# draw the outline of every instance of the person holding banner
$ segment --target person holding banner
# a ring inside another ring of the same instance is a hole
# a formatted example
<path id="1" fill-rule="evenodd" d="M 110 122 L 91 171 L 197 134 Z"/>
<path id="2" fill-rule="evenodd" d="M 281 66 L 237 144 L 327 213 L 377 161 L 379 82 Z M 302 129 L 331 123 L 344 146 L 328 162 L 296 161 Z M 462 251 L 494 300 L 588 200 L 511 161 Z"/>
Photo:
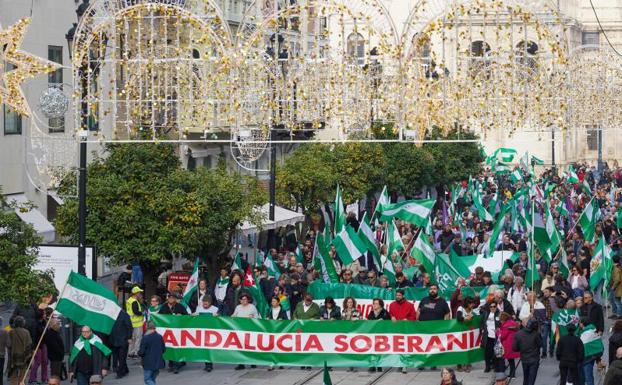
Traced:
<path id="1" fill-rule="evenodd" d="M 339 306 L 337 306 L 333 298 L 329 296 L 325 298 L 324 305 L 320 308 L 321 320 L 341 320 L 341 310 Z"/>
<path id="2" fill-rule="evenodd" d="M 167 302 L 160 308 L 159 314 L 188 315 L 186 308 L 179 303 L 179 301 L 181 298 L 181 294 L 177 292 L 173 293 L 170 293 L 167 298 Z M 169 361 L 169 368 L 168 370 L 173 372 L 174 374 L 178 374 L 181 367 L 186 364 L 183 362 Z"/>
<path id="3" fill-rule="evenodd" d="M 288 320 L 287 312 L 281 307 L 281 302 L 279 296 L 275 295 L 271 297 L 270 305 L 271 305 L 269 309 L 267 314 L 265 315 L 265 319 L 272 320 Z"/>
<path id="4" fill-rule="evenodd" d="M 396 300 L 389 305 L 389 312 L 391 316 L 391 320 L 396 321 L 401 321 L 405 320 L 414 321 L 416 320 L 416 311 L 413 304 L 404 297 L 404 290 L 400 289 L 396 289 L 395 299 Z M 406 374 L 407 372 L 407 367 L 401 367 L 401 373 Z"/>
<path id="5" fill-rule="evenodd" d="M 385 308 L 384 301 L 380 298 L 374 298 L 372 301 L 372 311 L 368 314 L 367 319 L 370 320 L 391 320 L 391 316 Z M 382 372 L 382 367 L 370 367 L 368 372 Z"/>

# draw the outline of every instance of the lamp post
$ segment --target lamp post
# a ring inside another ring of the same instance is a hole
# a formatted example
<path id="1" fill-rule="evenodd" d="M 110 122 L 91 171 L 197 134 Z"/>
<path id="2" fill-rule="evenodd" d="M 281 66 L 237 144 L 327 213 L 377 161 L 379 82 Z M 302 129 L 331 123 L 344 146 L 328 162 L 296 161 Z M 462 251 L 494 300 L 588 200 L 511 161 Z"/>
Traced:
<path id="1" fill-rule="evenodd" d="M 86 100 L 87 94 L 87 86 L 86 71 L 88 71 L 88 62 L 83 61 L 80 67 L 81 99 L 81 126 L 78 131 L 80 140 L 79 151 L 79 179 L 78 187 L 79 209 L 79 234 L 78 257 L 78 273 L 86 276 L 86 222 L 87 218 L 86 197 L 87 193 L 86 189 L 87 183 L 87 143 L 88 133 L 87 129 L 88 125 L 88 105 Z M 73 42 L 78 23 L 74 23 L 65 36 L 67 41 L 70 60 L 72 57 Z M 83 4 L 80 5 L 76 11 L 79 20 L 88 6 L 88 0 L 84 0 Z"/>

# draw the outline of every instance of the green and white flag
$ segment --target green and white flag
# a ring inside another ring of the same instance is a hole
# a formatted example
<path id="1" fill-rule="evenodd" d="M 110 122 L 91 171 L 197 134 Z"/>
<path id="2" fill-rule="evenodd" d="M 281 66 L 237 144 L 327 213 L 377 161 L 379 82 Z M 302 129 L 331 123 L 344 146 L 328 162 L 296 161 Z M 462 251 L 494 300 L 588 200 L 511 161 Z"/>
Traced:
<path id="1" fill-rule="evenodd" d="M 421 227 L 425 226 L 428 218 L 431 213 L 435 203 L 435 199 L 427 199 L 423 200 L 411 200 L 392 204 L 384 205 L 378 208 L 381 214 L 380 221 L 388 221 L 394 218 L 398 218 Z"/>
<path id="2" fill-rule="evenodd" d="M 384 276 L 386 276 L 391 286 L 393 286 L 396 282 L 395 271 L 395 267 L 392 260 L 390 256 L 386 257 L 383 263 L 383 267 L 382 272 Z"/>
<path id="3" fill-rule="evenodd" d="M 362 242 L 355 230 L 350 225 L 346 225 L 341 232 L 337 235 L 333 241 L 333 244 L 337 252 L 338 256 L 344 265 L 349 265 L 359 258 L 366 251 L 366 247 L 363 241 Z"/>
<path id="4" fill-rule="evenodd" d="M 535 244 L 537 245 L 541 252 L 545 252 L 551 244 L 547 230 L 546 223 L 543 219 L 539 212 L 534 212 L 533 223 L 534 228 L 533 237 Z"/>
<path id="5" fill-rule="evenodd" d="M 593 197 L 586 206 L 579 219 L 579 223 L 581 227 L 584 237 L 584 239 L 590 242 L 594 242 L 595 229 L 599 208 L 597 203 Z"/>
<path id="6" fill-rule="evenodd" d="M 330 375 L 326 361 L 324 363 L 323 381 L 323 385 L 332 385 L 332 381 Z"/>
<path id="7" fill-rule="evenodd" d="M 566 173 L 566 183 L 573 184 L 579 183 L 579 179 L 572 165 L 570 165 L 567 172 Z"/>
<path id="8" fill-rule="evenodd" d="M 560 250 L 559 265 L 559 270 L 561 275 L 566 279 L 569 277 L 570 273 L 570 268 L 568 264 L 568 261 L 566 252 L 563 246 Z"/>
<path id="9" fill-rule="evenodd" d="M 563 336 L 567 335 L 567 327 L 570 323 L 578 327 L 580 318 L 577 309 L 563 309 L 555 312 L 552 317 L 551 322 L 551 341 L 556 342 Z"/>
<path id="10" fill-rule="evenodd" d="M 93 330 L 107 334 L 109 334 L 114 324 L 121 309 L 117 302 L 116 296 L 109 290 L 92 280 L 76 273 L 71 272 L 61 297 L 59 298 L 56 310 L 57 311 L 78 324 L 90 326 Z"/>
<path id="11" fill-rule="evenodd" d="M 529 173 L 530 169 L 529 160 L 529 156 L 528 152 L 525 152 L 523 156 L 520 160 L 520 166 L 525 172 Z"/>
<path id="12" fill-rule="evenodd" d="M 281 274 L 272 257 L 269 253 L 266 258 L 264 260 L 263 264 L 266 268 L 269 277 L 274 277 L 278 280 Z"/>
<path id="13" fill-rule="evenodd" d="M 336 272 L 334 264 L 328 253 L 330 240 L 329 229 L 328 225 L 326 225 L 324 234 L 318 233 L 316 237 L 313 255 L 313 264 L 315 269 L 320 275 L 320 279 L 325 283 L 332 283 L 339 282 L 339 278 Z"/>
<path id="14" fill-rule="evenodd" d="M 435 272 L 436 282 L 438 283 L 439 291 L 444 291 L 455 286 L 456 280 L 462 276 L 453 266 L 448 255 L 446 254 L 438 254 L 436 258 Z"/>
<path id="15" fill-rule="evenodd" d="M 304 259 L 304 258 L 301 245 L 299 244 L 298 243 L 296 250 L 296 259 L 297 263 L 302 263 Z"/>
<path id="16" fill-rule="evenodd" d="M 240 251 L 239 253 L 238 251 L 234 257 L 233 262 L 231 268 L 231 272 L 235 271 L 236 270 L 242 271 L 241 255 Z"/>
<path id="17" fill-rule="evenodd" d="M 523 180 L 523 178 L 519 168 L 516 168 L 510 175 L 512 182 L 515 183 L 522 182 Z"/>
<path id="18" fill-rule="evenodd" d="M 554 210 L 562 216 L 568 217 L 569 215 L 569 213 L 565 206 L 564 202 L 562 201 L 561 201 L 556 205 Z"/>
<path id="19" fill-rule="evenodd" d="M 368 251 L 370 251 L 373 257 L 374 264 L 375 264 L 378 271 L 381 271 L 382 269 L 380 258 L 380 253 L 377 246 L 373 230 L 371 228 L 369 221 L 367 217 L 367 213 L 365 212 L 359 226 L 358 235 L 360 239 L 365 245 Z"/>
<path id="20" fill-rule="evenodd" d="M 80 351 L 84 350 L 90 356 L 92 356 L 92 351 L 93 347 L 97 348 L 105 356 L 109 356 L 112 352 L 103 342 L 97 335 L 93 334 L 88 340 L 82 336 L 80 336 L 73 346 L 70 353 L 69 363 L 72 364 L 80 352 Z"/>
<path id="21" fill-rule="evenodd" d="M 535 157 L 537 156 L 532 156 L 532 161 L 534 164 L 535 165 L 544 165 L 544 161 L 542 159 Z"/>
<path id="22" fill-rule="evenodd" d="M 616 225 L 618 229 L 622 229 L 622 206 L 621 206 L 619 207 L 618 207 L 616 215 Z"/>
<path id="23" fill-rule="evenodd" d="M 390 200 L 388 194 L 386 185 L 385 185 L 381 193 L 376 206 L 376 213 L 378 213 L 382 210 L 380 208 L 383 206 L 389 205 L 390 204 Z"/>
<path id="24" fill-rule="evenodd" d="M 603 287 L 607 287 L 611 277 L 611 272 L 613 264 L 612 260 L 613 256 L 613 252 L 606 242 L 603 234 L 601 237 L 597 245 L 590 263 L 590 271 L 591 271 L 589 283 L 592 291 L 596 290 L 600 282 L 604 280 L 604 284 Z"/>
<path id="25" fill-rule="evenodd" d="M 387 235 L 388 255 L 389 257 L 393 255 L 394 252 L 402 252 L 405 248 L 398 230 L 393 220 L 391 220 L 387 225 Z"/>
<path id="26" fill-rule="evenodd" d="M 263 262 L 265 258 L 265 253 L 263 252 L 264 251 L 258 250 L 255 256 L 255 267 L 259 267 L 263 265 Z M 238 255 L 236 255 L 236 261 L 240 262 L 241 254 L 242 253 L 238 253 Z M 240 268 L 239 270 L 241 270 L 241 264 L 239 264 Z"/>
<path id="27" fill-rule="evenodd" d="M 493 218 L 495 217 L 496 213 L 497 204 L 498 198 L 498 194 L 495 190 L 495 193 L 489 202 L 488 209 L 488 211 Z"/>
<path id="28" fill-rule="evenodd" d="M 592 195 L 591 188 L 587 180 L 587 178 L 584 178 L 583 182 L 581 184 L 580 189 L 584 191 L 588 197 Z"/>
<path id="29" fill-rule="evenodd" d="M 196 258 L 192 273 L 183 293 L 182 298 L 183 303 L 189 304 L 191 300 L 193 295 L 197 295 L 198 284 L 199 278 L 199 267 L 200 259 Z"/>
<path id="30" fill-rule="evenodd" d="M 513 161 L 514 157 L 517 153 L 516 149 L 510 148 L 499 148 L 499 155 L 501 156 L 501 160 L 506 163 L 511 162 Z"/>
<path id="31" fill-rule="evenodd" d="M 561 237 L 555 225 L 553 216 L 547 205 L 546 212 L 547 217 L 545 226 L 550 245 L 549 249 L 550 249 L 552 256 L 556 253 L 561 243 Z M 549 258 L 546 262 L 550 262 Z"/>
<path id="32" fill-rule="evenodd" d="M 428 238 L 421 230 L 414 244 L 409 255 L 423 265 L 427 273 L 431 275 L 435 271 L 436 259 L 436 254 L 433 247 Z"/>
<path id="33" fill-rule="evenodd" d="M 498 217 L 497 221 L 494 226 L 490 237 L 488 241 L 488 255 L 492 255 L 496 248 L 497 243 L 499 239 L 503 233 L 503 228 L 507 219 L 505 215 L 508 209 L 508 206 L 504 206 Z"/>
<path id="34" fill-rule="evenodd" d="M 602 336 L 598 334 L 594 325 L 588 323 L 584 328 L 580 330 L 579 335 L 584 347 L 584 355 L 586 359 L 590 357 L 596 356 L 600 356 L 604 351 L 604 345 L 602 340 Z"/>
<path id="35" fill-rule="evenodd" d="M 339 185 L 337 185 L 337 190 L 334 205 L 334 233 L 335 235 L 341 232 L 345 223 L 346 216 L 345 215 L 343 202 Z"/>

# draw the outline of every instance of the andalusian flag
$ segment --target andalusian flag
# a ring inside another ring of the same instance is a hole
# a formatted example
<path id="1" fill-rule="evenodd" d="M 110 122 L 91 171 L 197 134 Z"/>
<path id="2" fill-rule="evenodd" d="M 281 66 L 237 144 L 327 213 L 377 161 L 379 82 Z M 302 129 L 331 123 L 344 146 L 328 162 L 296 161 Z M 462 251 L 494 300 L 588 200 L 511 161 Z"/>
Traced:
<path id="1" fill-rule="evenodd" d="M 90 356 L 92 356 L 92 351 L 93 347 L 97 348 L 105 356 L 109 356 L 112 352 L 103 342 L 97 335 L 93 334 L 87 339 L 82 336 L 80 336 L 73 346 L 70 353 L 69 363 L 72 364 L 80 352 L 80 351 L 84 350 Z"/>
<path id="2" fill-rule="evenodd" d="M 237 252 L 233 260 L 233 262 L 231 268 L 231 272 L 235 271 L 236 270 L 242 271 L 241 254 L 240 252 Z"/>
<path id="3" fill-rule="evenodd" d="M 386 185 L 385 185 L 381 193 L 376 206 L 376 212 L 380 213 L 381 209 L 379 209 L 383 206 L 389 205 L 390 203 L 390 198 L 389 198 Z"/>
<path id="4" fill-rule="evenodd" d="M 315 269 L 320 275 L 320 279 L 325 283 L 335 283 L 340 282 L 334 264 L 328 253 L 330 240 L 330 235 L 328 234 L 329 228 L 327 224 L 325 227 L 325 234 L 318 233 L 315 240 L 315 245 L 313 255 L 313 265 Z"/>
<path id="5" fill-rule="evenodd" d="M 56 307 L 57 311 L 78 324 L 90 326 L 92 330 L 101 332 L 105 334 L 110 333 L 120 311 L 121 307 L 118 305 L 116 296 L 109 290 L 94 281 L 79 274 L 71 272 L 68 278 L 68 280 Z"/>
<path id="6" fill-rule="evenodd" d="M 323 383 L 323 385 L 332 385 L 332 383 L 329 372 L 328 367 L 326 361 L 324 363 Z"/>
<path id="7" fill-rule="evenodd" d="M 497 221 L 494 226 L 490 237 L 488 241 L 488 255 L 492 255 L 496 248 L 497 243 L 499 239 L 503 233 L 503 228 L 507 219 L 505 215 L 508 209 L 508 206 L 504 206 L 498 217 Z"/>
<path id="8" fill-rule="evenodd" d="M 568 334 L 567 331 L 567 327 L 569 324 L 573 324 L 578 327 L 580 318 L 577 309 L 562 309 L 554 313 L 551 320 L 551 340 L 555 343 L 563 336 Z"/>
<path id="9" fill-rule="evenodd" d="M 533 238 L 536 244 L 543 253 L 547 249 L 550 244 L 550 240 L 547 231 L 546 224 L 543 219 L 539 212 L 534 213 L 533 223 L 534 227 Z"/>
<path id="10" fill-rule="evenodd" d="M 380 221 L 388 221 L 394 218 L 398 218 L 421 227 L 425 226 L 428 218 L 431 213 L 435 203 L 435 199 L 428 199 L 424 200 L 411 200 L 392 204 L 384 205 L 378 208 L 381 214 Z"/>
<path id="11" fill-rule="evenodd" d="M 182 298 L 183 303 L 189 304 L 191 300 L 193 295 L 197 295 L 198 284 L 199 278 L 199 262 L 200 262 L 199 258 L 196 258 L 192 273 L 183 293 Z"/>
<path id="12" fill-rule="evenodd" d="M 272 257 L 269 253 L 268 255 L 264 260 L 263 264 L 266 268 L 269 277 L 274 277 L 278 280 L 281 274 Z"/>
<path id="13" fill-rule="evenodd" d="M 483 221 L 487 221 L 491 222 L 494 221 L 494 217 L 490 213 L 488 210 L 486 210 L 483 204 L 481 196 L 479 191 L 477 188 L 473 189 L 472 194 L 473 202 L 476 207 L 478 211 L 479 218 Z"/>
<path id="14" fill-rule="evenodd" d="M 368 251 L 370 251 L 373 257 L 374 263 L 378 271 L 381 271 L 380 253 L 377 246 L 373 230 L 371 228 L 369 221 L 367 217 L 367 213 L 365 213 L 361 221 L 359 226 L 358 235 L 360 239 L 365 245 Z"/>
<path id="15" fill-rule="evenodd" d="M 559 271 L 562 276 L 566 279 L 569 277 L 570 273 L 570 267 L 568 264 L 568 260 L 566 252 L 563 246 L 560 250 L 559 267 Z"/>
<path id="16" fill-rule="evenodd" d="M 534 164 L 535 165 L 544 165 L 544 161 L 539 158 L 535 157 L 537 156 L 532 156 L 532 161 Z"/>
<path id="17" fill-rule="evenodd" d="M 605 280 L 605 288 L 609 282 L 611 275 L 613 252 L 606 242 L 603 234 L 601 237 L 597 245 L 590 263 L 590 271 L 591 271 L 589 283 L 592 291 L 596 290 L 600 282 Z"/>
<path id="18" fill-rule="evenodd" d="M 502 161 L 507 163 L 513 161 L 514 157 L 517 153 L 516 149 L 510 148 L 499 148 L 499 153 L 497 154 L 501 156 Z"/>
<path id="19" fill-rule="evenodd" d="M 299 244 L 298 243 L 296 250 L 296 259 L 297 263 L 302 263 L 304 259 L 304 258 L 301 245 Z"/>
<path id="20" fill-rule="evenodd" d="M 391 286 L 395 284 L 396 282 L 395 272 L 395 268 L 392 260 L 390 256 L 385 259 L 385 260 L 383 264 L 383 269 L 382 271 L 384 276 L 386 276 Z"/>
<path id="21" fill-rule="evenodd" d="M 411 250 L 410 255 L 413 258 L 423 265 L 427 273 L 429 273 L 432 277 L 436 263 L 436 254 L 433 247 L 428 238 L 421 230 Z"/>
<path id="22" fill-rule="evenodd" d="M 579 331 L 579 337 L 583 343 L 584 349 L 584 355 L 586 359 L 593 356 L 600 356 L 604 351 L 604 345 L 602 340 L 602 336 L 598 334 L 594 325 L 589 324 Z"/>
<path id="23" fill-rule="evenodd" d="M 599 209 L 598 204 L 593 197 L 587 205 L 581 215 L 579 219 L 579 223 L 581 227 L 584 237 L 584 239 L 590 242 L 593 242 L 594 238 L 596 221 Z"/>
<path id="24" fill-rule="evenodd" d="M 339 185 L 337 185 L 337 189 L 334 206 L 334 234 L 340 233 L 345 223 L 346 216 L 345 215 L 343 202 Z"/>
<path id="25" fill-rule="evenodd" d="M 398 230 L 393 220 L 388 223 L 387 234 L 388 256 L 392 256 L 394 252 L 402 252 L 405 248 Z"/>
<path id="26" fill-rule="evenodd" d="M 435 273 L 436 281 L 438 284 L 440 291 L 444 291 L 449 289 L 454 288 L 457 281 L 461 276 L 459 272 L 452 264 L 448 255 L 446 254 L 439 254 L 436 258 Z"/>
<path id="27" fill-rule="evenodd" d="M 574 184 L 579 183 L 579 179 L 572 165 L 570 165 L 567 172 L 566 173 L 566 182 L 570 184 Z"/>
<path id="28" fill-rule="evenodd" d="M 360 239 L 357 233 L 350 225 L 346 225 L 341 232 L 337 235 L 333 241 L 333 245 L 335 246 L 338 256 L 345 265 L 349 265 L 359 258 L 366 250 L 366 246 Z"/>
<path id="29" fill-rule="evenodd" d="M 547 216 L 545 225 L 548 238 L 549 238 L 550 247 L 549 248 L 552 254 L 556 253 L 561 243 L 561 237 L 558 231 L 554 222 L 553 216 L 548 207 L 546 209 L 546 214 Z M 547 261 L 550 262 L 550 259 Z"/>
<path id="30" fill-rule="evenodd" d="M 568 217 L 569 215 L 569 213 L 564 202 L 562 201 L 561 201 L 556 205 L 554 210 L 560 214 L 560 216 L 564 216 Z"/>
<path id="31" fill-rule="evenodd" d="M 523 178 L 519 168 L 516 168 L 510 175 L 512 182 L 515 183 L 522 182 L 523 180 Z"/>

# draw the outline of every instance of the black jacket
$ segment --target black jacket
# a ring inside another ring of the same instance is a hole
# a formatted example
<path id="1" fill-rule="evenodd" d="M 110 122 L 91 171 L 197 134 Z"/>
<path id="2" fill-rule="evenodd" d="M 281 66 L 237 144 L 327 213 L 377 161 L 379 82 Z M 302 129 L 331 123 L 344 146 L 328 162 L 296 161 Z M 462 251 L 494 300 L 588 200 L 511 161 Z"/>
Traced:
<path id="1" fill-rule="evenodd" d="M 605 376 L 604 383 L 603 385 L 618 385 L 622 383 L 622 359 L 616 359 L 610 366 Z"/>
<path id="2" fill-rule="evenodd" d="M 64 360 L 65 352 L 64 342 L 59 333 L 55 330 L 48 328 L 45 334 L 44 338 L 44 342 L 47 348 L 48 360 L 57 362 Z"/>
<path id="3" fill-rule="evenodd" d="M 142 365 L 145 370 L 158 370 L 164 368 L 165 364 L 162 356 L 166 349 L 161 335 L 154 331 L 153 332 L 149 332 L 143 336 L 138 353 L 139 356 L 142 357 Z"/>
<path id="4" fill-rule="evenodd" d="M 288 315 L 287 317 L 287 312 L 281 308 L 277 318 L 273 318 L 272 307 L 271 307 L 267 310 L 267 314 L 266 314 L 264 319 L 271 320 L 289 320 Z"/>
<path id="5" fill-rule="evenodd" d="M 530 328 L 524 328 L 516 333 L 512 346 L 512 350 L 520 353 L 521 361 L 526 364 L 537 363 L 540 359 L 540 350 L 543 344 L 542 338 L 535 325 Z"/>
<path id="6" fill-rule="evenodd" d="M 589 318 L 587 323 L 594 325 L 597 331 L 602 333 L 604 330 L 604 322 L 603 309 L 601 305 L 595 302 L 590 303 L 592 304 L 584 304 L 581 308 L 581 316 L 585 316 Z"/>
<path id="7" fill-rule="evenodd" d="M 188 314 L 186 308 L 182 305 L 180 303 L 176 303 L 172 308 L 166 303 L 164 303 L 161 307 L 158 313 L 161 314 L 169 314 L 182 315 L 186 315 Z"/>
<path id="8" fill-rule="evenodd" d="M 382 308 L 377 318 L 373 310 L 368 314 L 367 319 L 370 320 L 391 320 L 391 316 L 390 315 L 386 310 L 385 308 Z"/>
<path id="9" fill-rule="evenodd" d="M 244 293 L 247 293 L 243 286 L 238 286 L 239 290 L 236 297 L 235 288 L 230 283 L 227 288 L 226 295 L 225 294 L 224 304 L 223 315 L 227 316 L 231 316 L 235 310 L 235 309 L 238 304 L 240 296 Z"/>
<path id="10" fill-rule="evenodd" d="M 91 355 L 88 355 L 84 349 L 80 351 L 74 361 L 70 363 L 70 372 L 75 373 L 83 373 L 87 375 L 101 375 L 103 369 L 108 369 L 108 358 L 97 348 L 91 345 Z"/>
<path id="11" fill-rule="evenodd" d="M 487 321 L 490 314 L 490 309 L 489 304 L 486 304 L 481 308 L 480 313 L 480 331 L 483 337 L 482 338 L 487 336 Z M 498 309 L 495 312 L 495 329 L 498 329 L 500 326 L 499 318 L 500 312 Z"/>
<path id="12" fill-rule="evenodd" d="M 574 335 L 566 335 L 561 337 L 557 344 L 556 355 L 557 360 L 560 361 L 560 366 L 574 367 L 583 362 L 584 358 L 584 347 L 580 338 Z"/>
<path id="13" fill-rule="evenodd" d="M 195 293 L 191 298 L 188 304 L 188 305 L 190 309 L 193 313 L 195 312 L 199 304 L 199 300 L 203 301 L 202 300 L 203 296 L 206 295 L 210 296 L 212 299 L 212 303 L 216 305 L 216 299 L 211 288 L 207 287 L 205 292 L 203 295 Z"/>
<path id="14" fill-rule="evenodd" d="M 132 337 L 133 329 L 131 321 L 129 316 L 125 310 L 121 310 L 117 319 L 114 324 L 110 334 L 108 338 L 108 342 L 109 346 L 114 347 L 120 347 L 125 346 Z"/>
<path id="15" fill-rule="evenodd" d="M 616 355 L 616 350 L 620 347 L 622 347 L 622 332 L 615 332 L 610 336 L 609 341 L 609 356 L 608 354 L 609 360 L 609 364 L 610 366 L 615 359 Z"/>

